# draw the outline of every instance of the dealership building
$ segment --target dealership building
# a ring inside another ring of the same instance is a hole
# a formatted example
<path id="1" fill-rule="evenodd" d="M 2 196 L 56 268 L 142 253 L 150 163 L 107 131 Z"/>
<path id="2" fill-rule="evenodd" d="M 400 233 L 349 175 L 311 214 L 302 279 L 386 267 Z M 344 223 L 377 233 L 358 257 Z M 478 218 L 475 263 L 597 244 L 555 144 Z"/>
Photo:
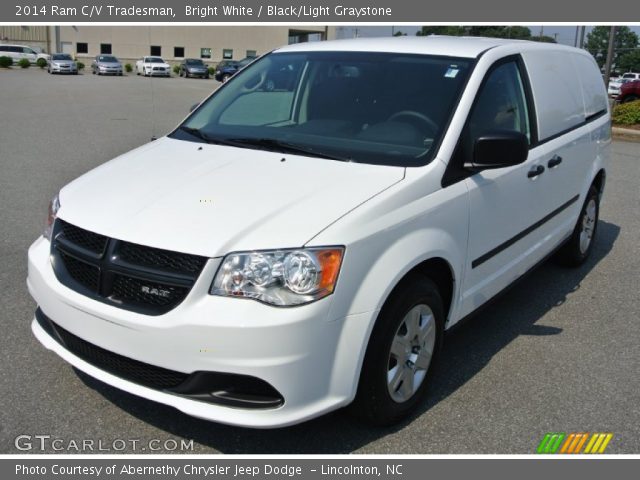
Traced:
<path id="1" fill-rule="evenodd" d="M 217 63 L 223 60 L 240 60 L 248 56 L 260 55 L 280 46 L 287 44 L 336 38 L 336 28 L 327 26 L 228 26 L 66 26 L 0 26 L 0 43 L 17 43 L 39 48 L 46 52 L 51 53 L 56 51 L 68 53 L 81 59 L 95 56 L 99 54 L 112 54 L 124 61 L 134 61 L 146 55 L 156 55 L 171 63 L 178 63 L 184 58 L 200 58 L 209 63 Z"/>

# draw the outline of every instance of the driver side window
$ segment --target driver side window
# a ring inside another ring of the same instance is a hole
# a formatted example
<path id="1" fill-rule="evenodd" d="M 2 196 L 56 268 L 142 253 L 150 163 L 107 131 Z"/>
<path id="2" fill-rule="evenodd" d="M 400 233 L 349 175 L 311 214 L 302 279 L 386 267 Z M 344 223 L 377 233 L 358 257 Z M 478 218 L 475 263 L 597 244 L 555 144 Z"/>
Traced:
<path id="1" fill-rule="evenodd" d="M 489 74 L 478 95 L 477 100 L 470 115 L 468 123 L 469 135 L 472 141 L 484 134 L 492 131 L 501 130 L 516 131 L 524 134 L 531 140 L 528 110 L 522 81 L 518 67 L 515 61 L 511 61 L 498 66 Z"/>

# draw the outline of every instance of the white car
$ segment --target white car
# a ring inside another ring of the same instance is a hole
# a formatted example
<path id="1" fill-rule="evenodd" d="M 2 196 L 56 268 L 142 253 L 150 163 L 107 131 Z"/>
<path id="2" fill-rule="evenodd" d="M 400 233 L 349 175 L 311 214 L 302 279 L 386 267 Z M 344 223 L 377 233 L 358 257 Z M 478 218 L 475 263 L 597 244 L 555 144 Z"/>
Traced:
<path id="1" fill-rule="evenodd" d="M 0 44 L 0 56 L 7 56 L 13 59 L 14 64 L 16 64 L 23 59 L 27 59 L 32 64 L 36 64 L 38 59 L 42 58 L 48 62 L 50 59 L 50 55 L 37 50 L 31 47 L 24 45 Z"/>
<path id="2" fill-rule="evenodd" d="M 38 306 L 31 328 L 40 342 L 77 368 L 110 385 L 201 418 L 229 424 L 263 428 L 294 424 L 351 404 L 355 413 L 374 423 L 394 423 L 415 409 L 424 397 L 432 368 L 443 343 L 444 333 L 554 252 L 568 265 L 580 265 L 592 252 L 610 152 L 610 112 L 606 92 L 595 60 L 584 51 L 555 44 L 473 38 L 405 37 L 308 43 L 286 46 L 255 60 L 207 98 L 171 134 L 114 159 L 66 185 L 51 202 L 45 233 L 29 249 L 28 287 Z"/>
<path id="3" fill-rule="evenodd" d="M 153 76 L 162 76 L 169 77 L 171 74 L 171 66 L 165 62 L 161 57 L 155 56 L 146 56 L 136 62 L 136 75 Z"/>

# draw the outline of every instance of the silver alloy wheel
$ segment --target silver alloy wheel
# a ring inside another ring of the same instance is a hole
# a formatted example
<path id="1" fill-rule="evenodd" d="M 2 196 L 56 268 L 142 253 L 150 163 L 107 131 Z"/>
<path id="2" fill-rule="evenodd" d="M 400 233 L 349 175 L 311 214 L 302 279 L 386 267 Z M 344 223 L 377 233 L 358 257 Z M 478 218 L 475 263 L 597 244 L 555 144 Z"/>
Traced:
<path id="1" fill-rule="evenodd" d="M 596 219 L 596 201 L 592 197 L 587 204 L 582 220 L 582 223 L 579 238 L 579 245 L 580 251 L 583 255 L 587 251 L 591 243 L 595 227 Z"/>
<path id="2" fill-rule="evenodd" d="M 433 313 L 429 306 L 421 304 L 412 308 L 404 317 L 394 336 L 389 355 L 387 370 L 387 383 L 390 396 L 396 403 L 403 403 L 410 399 L 423 383 L 433 355 L 436 338 L 436 325 Z"/>

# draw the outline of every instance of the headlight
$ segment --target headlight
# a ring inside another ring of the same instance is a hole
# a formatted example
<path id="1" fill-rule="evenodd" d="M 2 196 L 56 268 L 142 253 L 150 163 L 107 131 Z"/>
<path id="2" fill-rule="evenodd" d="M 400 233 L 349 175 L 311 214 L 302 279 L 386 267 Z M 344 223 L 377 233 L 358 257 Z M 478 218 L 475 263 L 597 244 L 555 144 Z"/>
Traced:
<path id="1" fill-rule="evenodd" d="M 250 298 L 275 306 L 294 306 L 313 302 L 331 294 L 335 287 L 344 252 L 344 247 L 320 247 L 299 249 L 233 253 L 226 256 L 223 260 L 214 279 L 210 292 L 214 295 Z"/>
<path id="2" fill-rule="evenodd" d="M 46 221 L 45 228 L 43 234 L 44 237 L 51 241 L 51 238 L 53 229 L 53 225 L 57 217 L 57 213 L 60 207 L 59 198 L 57 193 L 51 200 L 49 204 L 48 211 L 48 215 Z"/>

